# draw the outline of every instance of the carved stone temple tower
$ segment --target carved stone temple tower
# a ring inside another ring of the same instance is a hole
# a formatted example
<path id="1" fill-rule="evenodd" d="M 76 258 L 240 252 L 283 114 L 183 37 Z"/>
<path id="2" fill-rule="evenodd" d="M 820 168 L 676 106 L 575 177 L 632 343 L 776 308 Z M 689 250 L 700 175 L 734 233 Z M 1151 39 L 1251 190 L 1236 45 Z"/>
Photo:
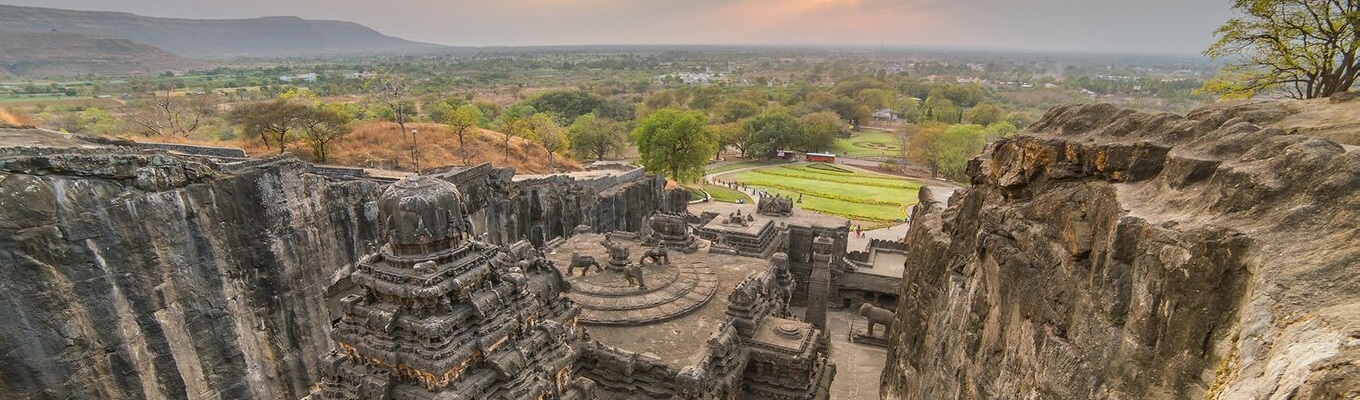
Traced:
<path id="1" fill-rule="evenodd" d="M 341 299 L 342 317 L 330 333 L 338 348 L 322 361 L 322 379 L 315 397 L 330 399 L 581 399 L 593 397 L 593 383 L 573 373 L 585 333 L 574 323 L 580 311 L 564 297 L 564 281 L 559 271 L 540 258 L 511 264 L 489 262 L 497 247 L 472 240 L 459 192 L 453 184 L 433 177 L 418 176 L 393 183 L 379 200 L 381 249 L 358 262 L 350 278 L 363 291 Z"/>

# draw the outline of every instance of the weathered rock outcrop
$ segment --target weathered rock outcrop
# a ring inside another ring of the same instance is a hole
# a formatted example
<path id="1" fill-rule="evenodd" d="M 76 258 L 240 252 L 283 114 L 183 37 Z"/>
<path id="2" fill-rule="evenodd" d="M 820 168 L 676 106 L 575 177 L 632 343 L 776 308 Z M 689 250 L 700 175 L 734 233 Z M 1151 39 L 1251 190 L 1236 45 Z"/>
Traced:
<path id="1" fill-rule="evenodd" d="M 908 238 L 909 252 L 882 389 L 886 398 L 1025 398 L 1062 399 L 1098 398 L 1331 399 L 1360 397 L 1360 237 L 1360 154 L 1328 140 L 1253 125 L 1229 108 L 1207 109 L 1187 117 L 1143 114 L 1106 105 L 1057 107 L 1023 133 L 995 143 L 969 166 L 973 186 L 955 193 L 946 207 L 923 190 Z"/>
<path id="2" fill-rule="evenodd" d="M 306 394 L 316 377 L 318 360 L 329 350 L 330 317 L 325 307 L 326 289 L 337 268 L 351 264 L 375 235 L 373 201 L 381 190 L 377 183 L 358 181 L 338 183 L 307 173 L 307 165 L 296 161 L 281 161 L 235 171 L 218 170 L 205 160 L 154 153 L 132 153 L 115 150 L 7 150 L 0 158 L 0 326 L 0 398 L 297 398 Z"/>

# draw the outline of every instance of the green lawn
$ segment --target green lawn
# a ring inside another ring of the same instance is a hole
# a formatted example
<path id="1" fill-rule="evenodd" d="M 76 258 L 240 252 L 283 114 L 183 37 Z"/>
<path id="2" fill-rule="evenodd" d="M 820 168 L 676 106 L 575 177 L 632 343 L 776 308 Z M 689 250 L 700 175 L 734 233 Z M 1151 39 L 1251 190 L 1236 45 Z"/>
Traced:
<path id="1" fill-rule="evenodd" d="M 866 130 L 859 132 L 854 132 L 850 138 L 838 139 L 833 143 L 831 152 L 840 155 L 855 157 L 893 157 L 900 156 L 900 143 L 895 133 L 891 132 L 872 130 Z"/>
<path id="2" fill-rule="evenodd" d="M 701 185 L 702 189 L 710 194 L 713 200 L 721 202 L 734 203 L 738 203 L 738 200 L 744 200 L 746 204 L 752 203 L 752 199 L 749 196 L 742 192 L 721 186 L 713 185 Z"/>
<path id="3" fill-rule="evenodd" d="M 685 188 L 689 195 L 689 201 L 704 200 L 706 197 L 703 192 L 697 189 L 690 187 Z"/>
<path id="4" fill-rule="evenodd" d="M 706 168 L 705 173 L 710 174 L 720 173 L 744 168 L 762 166 L 786 163 L 786 161 L 780 160 L 749 160 L 720 166 L 716 167 Z"/>
<path id="5" fill-rule="evenodd" d="M 854 171 L 837 166 L 814 163 L 801 163 L 790 165 L 772 166 L 731 175 L 727 178 L 777 194 L 790 195 L 796 200 L 801 193 L 803 201 L 795 207 L 862 221 L 886 223 L 904 219 L 906 215 L 906 207 L 916 203 L 916 194 L 921 185 L 903 178 L 887 175 Z"/>

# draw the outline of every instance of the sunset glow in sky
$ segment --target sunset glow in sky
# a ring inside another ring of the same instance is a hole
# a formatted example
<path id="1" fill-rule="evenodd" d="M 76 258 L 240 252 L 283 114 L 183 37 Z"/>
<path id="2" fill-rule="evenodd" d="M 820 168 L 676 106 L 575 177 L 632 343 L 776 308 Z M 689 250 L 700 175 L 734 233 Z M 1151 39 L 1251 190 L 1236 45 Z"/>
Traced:
<path id="1" fill-rule="evenodd" d="M 685 0 L 365 0 L 0 0 L 8 4 L 73 9 L 128 12 L 148 16 L 188 18 L 241 18 L 284 15 L 358 22 L 392 36 L 425 42 L 459 46 L 611 44 L 797 44 L 918 45 L 1147 53 L 1197 53 L 1212 41 L 1212 31 L 1230 16 L 1228 0 Z"/>

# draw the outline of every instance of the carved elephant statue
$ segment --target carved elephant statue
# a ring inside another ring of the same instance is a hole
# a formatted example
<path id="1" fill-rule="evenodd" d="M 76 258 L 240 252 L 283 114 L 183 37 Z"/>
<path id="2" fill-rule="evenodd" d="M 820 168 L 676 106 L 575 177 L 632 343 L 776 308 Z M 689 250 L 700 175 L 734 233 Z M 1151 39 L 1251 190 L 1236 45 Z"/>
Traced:
<path id="1" fill-rule="evenodd" d="M 883 325 L 884 329 L 884 337 L 888 334 L 895 318 L 895 313 L 889 310 L 877 307 L 869 303 L 864 303 L 859 309 L 858 314 L 865 317 L 869 322 L 867 336 L 873 336 L 873 332 L 875 325 Z"/>

